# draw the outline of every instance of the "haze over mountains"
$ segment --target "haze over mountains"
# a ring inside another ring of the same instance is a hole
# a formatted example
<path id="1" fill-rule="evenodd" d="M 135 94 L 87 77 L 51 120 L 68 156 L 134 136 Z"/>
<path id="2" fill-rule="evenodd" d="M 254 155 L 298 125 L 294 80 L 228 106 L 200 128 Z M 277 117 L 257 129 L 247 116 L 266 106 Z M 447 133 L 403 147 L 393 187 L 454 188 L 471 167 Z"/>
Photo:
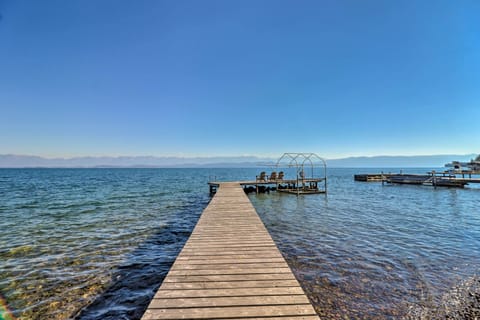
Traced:
<path id="1" fill-rule="evenodd" d="M 19 155 L 0 155 L 0 168 L 32 168 L 36 167 L 57 168 L 130 167 L 219 167 L 247 167 L 270 166 L 274 165 L 277 159 L 251 156 L 225 157 L 165 157 L 145 156 L 95 157 L 53 158 L 46 158 L 37 156 Z M 423 167 L 442 167 L 447 163 L 453 161 L 468 161 L 476 157 L 476 153 L 466 155 L 435 155 L 413 156 L 383 156 L 361 157 L 350 157 L 338 159 L 326 159 L 329 167 L 380 167 L 384 168 Z"/>

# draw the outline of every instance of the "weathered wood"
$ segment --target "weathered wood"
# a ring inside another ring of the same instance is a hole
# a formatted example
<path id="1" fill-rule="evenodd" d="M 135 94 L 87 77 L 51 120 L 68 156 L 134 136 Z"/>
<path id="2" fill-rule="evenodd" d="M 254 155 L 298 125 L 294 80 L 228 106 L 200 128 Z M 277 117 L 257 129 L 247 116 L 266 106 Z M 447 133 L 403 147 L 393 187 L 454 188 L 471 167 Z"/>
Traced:
<path id="1" fill-rule="evenodd" d="M 243 256 L 252 256 L 252 255 L 265 257 L 276 256 L 283 257 L 277 252 L 273 252 L 268 248 L 255 248 L 248 250 L 197 250 L 183 250 L 179 257 L 186 257 L 194 259 L 208 259 L 204 257 L 211 257 L 218 256 L 218 258 L 223 258 L 223 256 L 228 256 L 233 257 L 237 256 L 240 258 Z"/>
<path id="2" fill-rule="evenodd" d="M 247 318 L 254 317 L 284 316 L 305 315 L 315 315 L 315 312 L 313 308 L 310 304 L 300 304 L 298 305 L 270 305 L 231 307 L 194 308 L 184 308 L 171 309 L 167 308 L 159 309 L 148 309 L 142 319 L 148 320 L 152 319 L 214 319 L 222 317 L 243 317 Z"/>
<path id="3" fill-rule="evenodd" d="M 288 265 L 284 262 L 275 262 L 253 263 L 244 263 L 240 264 L 236 263 L 234 264 L 230 263 L 218 264 L 192 264 L 179 262 L 181 263 L 175 263 L 171 270 L 235 270 L 240 269 L 245 270 L 272 268 L 288 268 Z"/>
<path id="4" fill-rule="evenodd" d="M 261 288 L 241 288 L 219 289 L 206 289 L 176 290 L 172 290 L 160 288 L 154 298 L 163 298 L 186 297 L 212 297 L 247 296 L 255 296 L 278 295 L 294 295 L 298 294 L 302 296 L 303 292 L 300 286 L 294 287 L 283 287 Z"/>
<path id="5" fill-rule="evenodd" d="M 191 235 L 150 304 L 142 319 L 146 320 L 159 319 L 231 319 L 308 320 L 319 319 L 305 294 L 285 261 L 240 185 L 235 183 L 219 183 L 215 196 L 203 213 Z"/>
<path id="6" fill-rule="evenodd" d="M 239 288 L 249 288 L 264 287 L 268 288 L 277 287 L 293 287 L 298 286 L 298 282 L 295 280 L 254 280 L 248 281 L 220 281 L 208 282 L 204 281 L 198 282 L 182 282 L 178 283 L 172 282 L 164 282 L 161 287 L 164 289 L 216 289 Z"/>
<path id="7" fill-rule="evenodd" d="M 154 308 L 176 308 L 180 305 L 185 308 L 196 307 L 216 307 L 239 306 L 273 305 L 284 305 L 288 304 L 292 305 L 299 304 L 309 304 L 309 300 L 303 295 L 279 295 L 277 296 L 263 296 L 259 297 L 255 296 L 239 297 L 220 297 L 198 298 L 193 299 L 189 298 L 169 299 L 153 299 L 151 306 Z"/>
<path id="8" fill-rule="evenodd" d="M 284 262 L 283 258 L 279 257 L 269 258 L 271 257 L 262 257 L 258 258 L 252 255 L 248 256 L 243 255 L 236 259 L 235 256 L 230 256 L 230 258 L 220 258 L 208 256 L 210 257 L 208 260 L 204 259 L 193 259 L 178 257 L 175 264 L 187 264 L 191 265 L 204 264 L 209 265 L 226 264 L 230 264 L 230 265 L 234 264 L 255 263 L 259 263 L 257 264 L 263 263 Z"/>
<path id="9" fill-rule="evenodd" d="M 223 275 L 244 274 L 266 274 L 285 273 L 289 273 L 292 271 L 288 267 L 280 268 L 251 268 L 245 269 L 247 268 L 235 267 L 237 268 L 227 269 L 193 270 L 181 270 L 171 269 L 169 274 L 178 276 L 181 275 Z"/>
<path id="10" fill-rule="evenodd" d="M 277 280 L 296 279 L 292 273 L 278 273 L 276 274 L 258 274 L 236 275 L 196 275 L 176 276 L 172 275 L 165 278 L 164 282 L 182 282 L 205 281 L 203 282 L 212 281 L 233 281 L 256 280 Z"/>
<path id="11" fill-rule="evenodd" d="M 317 320 L 320 318 L 316 315 L 313 315 L 309 316 L 295 316 L 269 317 L 268 318 L 262 317 L 249 317 L 248 320 Z M 214 320 L 234 320 L 247 319 L 245 318 L 241 318 L 234 317 L 230 318 L 218 318 Z"/>
<path id="12" fill-rule="evenodd" d="M 217 259 L 219 260 L 232 259 L 236 260 L 237 259 L 248 259 L 255 258 L 259 256 L 263 258 L 282 258 L 282 255 L 277 252 L 272 252 L 269 250 L 259 251 L 255 251 L 248 251 L 240 252 L 230 251 L 232 253 L 228 253 L 229 251 L 223 251 L 218 254 L 210 253 L 212 254 L 196 254 L 193 251 L 189 253 L 183 252 L 177 257 L 177 260 L 206 260 L 204 259 L 213 260 Z"/>

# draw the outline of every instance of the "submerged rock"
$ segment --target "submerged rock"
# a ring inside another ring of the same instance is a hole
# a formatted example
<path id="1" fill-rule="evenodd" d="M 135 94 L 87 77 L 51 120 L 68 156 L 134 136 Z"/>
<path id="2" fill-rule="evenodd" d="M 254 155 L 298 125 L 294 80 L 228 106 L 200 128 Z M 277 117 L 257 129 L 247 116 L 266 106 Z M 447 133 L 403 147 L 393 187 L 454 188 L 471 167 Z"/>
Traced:
<path id="1" fill-rule="evenodd" d="M 449 319 L 454 320 L 473 319 L 480 319 L 480 276 L 474 276 L 461 283 L 443 296 L 439 305 L 437 306 L 422 306 L 412 307 L 409 311 L 407 319 Z"/>

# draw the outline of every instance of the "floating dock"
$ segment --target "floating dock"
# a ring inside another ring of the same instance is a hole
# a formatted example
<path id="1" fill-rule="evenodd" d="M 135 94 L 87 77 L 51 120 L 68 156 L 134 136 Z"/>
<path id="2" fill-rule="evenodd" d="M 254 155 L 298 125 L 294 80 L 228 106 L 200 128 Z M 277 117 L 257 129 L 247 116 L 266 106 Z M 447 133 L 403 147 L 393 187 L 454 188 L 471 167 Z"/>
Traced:
<path id="1" fill-rule="evenodd" d="M 326 193 L 326 179 L 322 178 L 307 178 L 303 179 L 262 180 L 240 181 L 230 182 L 232 183 L 240 185 L 246 193 L 253 191 L 257 193 L 261 193 L 272 190 L 277 190 L 275 191 L 296 194 L 311 194 Z M 215 194 L 220 185 L 226 182 L 209 181 L 208 183 L 210 187 L 210 194 Z M 321 182 L 325 182 L 323 190 L 318 187 Z"/>
<path id="2" fill-rule="evenodd" d="M 380 182 L 391 176 L 393 174 L 374 173 L 371 173 L 367 174 L 356 174 L 354 175 L 354 179 L 355 181 L 370 182 Z"/>
<path id="3" fill-rule="evenodd" d="M 319 319 L 315 311 L 246 195 L 240 183 L 226 183 L 216 182 L 216 194 L 202 214 L 191 235 L 144 314 L 141 320 L 166 319 L 232 319 L 308 320 Z"/>
<path id="4" fill-rule="evenodd" d="M 475 183 L 480 183 L 480 178 L 472 178 L 471 172 L 469 177 L 465 177 L 465 173 L 462 177 L 457 177 L 457 175 L 448 171 L 444 172 L 437 172 L 433 171 L 426 174 L 407 174 L 403 173 L 395 174 L 388 173 L 388 174 L 381 173 L 367 174 L 354 174 L 354 181 L 373 182 L 383 182 L 395 184 L 427 185 L 437 187 L 447 187 L 464 188 L 466 184 Z"/>

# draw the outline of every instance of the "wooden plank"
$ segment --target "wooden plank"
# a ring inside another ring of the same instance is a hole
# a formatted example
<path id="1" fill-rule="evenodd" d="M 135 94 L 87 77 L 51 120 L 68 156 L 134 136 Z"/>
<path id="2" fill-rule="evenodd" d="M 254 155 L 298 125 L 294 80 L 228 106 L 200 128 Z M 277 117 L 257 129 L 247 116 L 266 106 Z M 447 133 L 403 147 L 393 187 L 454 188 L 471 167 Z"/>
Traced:
<path id="1" fill-rule="evenodd" d="M 213 281 L 211 282 L 220 281 L 233 281 L 256 280 L 282 280 L 295 279 L 293 273 L 277 273 L 275 274 L 257 274 L 235 275 L 186 275 L 180 276 L 170 275 L 164 279 L 164 282 L 190 282 L 199 281 L 204 282 Z"/>
<path id="2" fill-rule="evenodd" d="M 266 253 L 275 253 L 280 254 L 280 252 L 276 250 L 272 250 L 271 247 L 260 247 L 254 248 L 256 247 L 223 248 L 214 248 L 216 249 L 203 248 L 202 250 L 191 248 L 184 248 L 180 254 L 193 255 L 198 254 L 202 256 L 204 252 L 208 253 L 209 252 L 225 254 L 243 254 Z"/>
<path id="3" fill-rule="evenodd" d="M 291 271 L 290 269 L 285 267 L 286 268 L 252 268 L 248 269 L 240 268 L 226 269 L 204 270 L 176 270 L 172 269 L 169 274 L 177 276 L 182 275 L 226 275 L 243 274 L 241 275 L 248 274 L 265 274 L 286 273 L 290 273 Z"/>
<path id="4" fill-rule="evenodd" d="M 274 257 L 267 257 L 259 258 L 254 255 L 248 256 L 244 255 L 241 257 L 235 258 L 235 256 L 228 256 L 231 258 L 216 258 L 211 256 L 207 259 L 191 259 L 178 257 L 175 264 L 191 264 L 189 265 L 204 264 L 212 265 L 215 264 L 233 264 L 256 263 L 265 263 L 280 262 L 284 263 L 284 259 L 280 256 Z"/>
<path id="5" fill-rule="evenodd" d="M 203 213 L 191 235 L 142 318 L 143 320 L 154 319 L 233 319 L 308 320 L 319 319 L 305 294 L 239 184 L 231 183 L 219 183 L 217 193 Z"/>
<path id="6" fill-rule="evenodd" d="M 197 250 L 187 251 L 186 250 L 180 254 L 178 258 L 181 259 L 185 258 L 194 260 L 195 259 L 221 259 L 230 257 L 231 258 L 235 258 L 235 256 L 242 257 L 256 257 L 260 256 L 265 257 L 282 257 L 280 253 L 271 252 L 271 250 L 249 250 L 235 251 L 229 250 L 225 251 L 221 250 L 221 251 L 210 250 L 210 251 L 205 250 L 199 251 L 201 250 Z"/>
<path id="7" fill-rule="evenodd" d="M 263 257 L 267 259 L 272 258 L 279 258 L 284 259 L 281 255 L 273 253 L 267 250 L 254 250 L 232 251 L 233 250 L 216 252 L 217 251 L 203 251 L 189 252 L 184 252 L 177 258 L 180 260 L 202 260 L 211 259 L 209 260 L 218 259 L 234 259 L 238 255 L 239 259 L 246 258 L 256 258 Z"/>
<path id="8" fill-rule="evenodd" d="M 148 309 L 144 315 L 144 320 L 155 319 L 213 319 L 222 317 L 226 318 L 231 317 L 251 317 L 280 316 L 303 315 L 314 315 L 316 314 L 312 306 L 308 304 L 301 304 L 299 305 L 278 305 L 268 306 L 270 305 L 254 306 L 228 307 L 202 308 L 168 309 Z"/>
<path id="9" fill-rule="evenodd" d="M 263 230 L 256 232 L 249 232 L 247 236 L 243 231 L 241 232 L 227 232 L 226 230 L 222 230 L 218 232 L 210 232 L 204 231 L 202 235 L 196 234 L 198 233 L 193 233 L 190 238 L 191 240 L 202 239 L 229 239 L 233 238 L 246 239 L 253 239 L 264 238 L 268 239 L 269 237 L 265 235 L 265 231 Z"/>
<path id="10" fill-rule="evenodd" d="M 252 270 L 270 268 L 288 268 L 288 265 L 284 262 L 275 262 L 253 263 L 245 263 L 241 264 L 237 263 L 233 264 L 232 263 L 220 264 L 195 264 L 183 263 L 178 261 L 170 268 L 175 271 L 182 270 L 199 270 L 197 271 L 204 270 L 231 270 L 235 269 L 248 270 Z"/>
<path id="11" fill-rule="evenodd" d="M 239 227 L 234 227 L 228 230 L 225 228 L 217 228 L 213 229 L 213 228 L 199 230 L 198 232 L 202 232 L 202 233 L 210 236 L 221 235 L 232 237 L 248 233 L 253 233 L 257 234 L 261 232 L 263 233 L 267 231 L 259 228 L 249 228 L 243 227 L 237 226 Z M 197 231 L 196 231 L 191 235 L 196 236 L 197 235 Z"/>
<path id="12" fill-rule="evenodd" d="M 180 290 L 193 289 L 216 289 L 239 288 L 263 288 L 288 287 L 292 287 L 300 285 L 296 280 L 254 280 L 248 281 L 242 280 L 244 281 L 218 281 L 208 282 L 204 281 L 190 282 L 164 282 L 161 287 L 163 289 L 176 289 Z"/>
<path id="13" fill-rule="evenodd" d="M 238 251 L 230 253 L 226 252 L 220 252 L 220 254 L 215 254 L 216 252 L 209 254 L 199 254 L 199 252 L 193 252 L 193 251 L 189 253 L 183 252 L 177 257 L 177 260 L 189 260 L 193 261 L 198 260 L 224 260 L 229 259 L 233 260 L 240 259 L 250 259 L 255 258 L 259 256 L 267 259 L 274 258 L 284 258 L 279 252 L 273 252 L 270 250 L 265 250 L 263 251 L 256 251 L 238 252 Z"/>
<path id="14" fill-rule="evenodd" d="M 309 304 L 309 300 L 303 295 L 293 295 L 289 296 L 283 295 L 277 296 L 268 296 L 236 297 L 221 297 L 199 298 L 195 298 L 161 299 L 153 299 L 151 306 L 153 308 L 169 308 L 212 307 L 241 306 L 270 305 L 281 305 L 304 304 Z"/>
<path id="15" fill-rule="evenodd" d="M 303 315 L 299 315 L 301 316 L 292 316 L 272 317 L 265 318 L 263 317 L 249 317 L 248 320 L 317 320 L 320 318 L 316 315 L 307 316 Z M 233 317 L 231 318 L 218 318 L 215 320 L 236 320 L 247 319 L 245 318 L 241 318 Z"/>
<path id="16" fill-rule="evenodd" d="M 274 242 L 269 238 L 270 237 L 257 235 L 258 236 L 245 236 L 235 235 L 235 237 L 231 236 L 218 236 L 214 234 L 212 235 L 206 234 L 208 235 L 198 236 L 193 235 L 189 241 L 191 243 L 195 243 L 200 242 L 198 243 L 217 242 L 256 242 L 261 241 Z"/>
<path id="17" fill-rule="evenodd" d="M 276 247 L 274 243 L 259 242 L 257 243 L 227 243 L 223 244 L 220 242 L 217 243 L 213 242 L 212 243 L 204 244 L 195 243 L 195 244 L 189 243 L 191 244 L 185 244 L 185 249 L 190 249 L 197 250 L 208 249 L 210 250 L 214 248 L 226 249 L 230 249 L 234 250 L 238 249 L 242 249 L 247 250 L 245 249 L 262 248 L 268 248 L 271 250 L 275 249 Z"/>
<path id="18" fill-rule="evenodd" d="M 303 290 L 298 286 L 294 287 L 287 287 L 261 288 L 241 288 L 219 289 L 202 289 L 180 290 L 172 290 L 160 288 L 155 296 L 155 298 L 194 297 L 216 297 L 220 296 L 224 297 L 233 296 L 254 296 L 277 295 L 303 295 Z"/>
<path id="19" fill-rule="evenodd" d="M 185 246 L 200 247 L 206 247 L 217 246 L 219 245 L 223 247 L 242 247 L 254 245 L 256 246 L 261 245 L 275 246 L 274 242 L 270 240 L 261 239 L 255 240 L 256 239 L 250 240 L 243 240 L 239 239 L 238 241 L 232 240 L 234 239 L 228 240 L 213 240 L 207 239 L 205 240 L 193 240 L 186 243 Z"/>
<path id="20" fill-rule="evenodd" d="M 198 235 L 195 233 L 192 234 L 192 238 L 188 240 L 191 242 L 204 241 L 234 240 L 236 240 L 237 236 L 239 241 L 244 240 L 242 241 L 257 240 L 274 241 L 271 238 L 264 235 L 260 235 L 255 231 L 251 229 L 237 229 L 236 233 L 233 233 L 223 227 L 220 231 L 211 232 L 205 231 L 202 232 L 202 235 Z M 252 234 L 255 232 L 255 235 L 245 236 L 245 234 Z M 263 233 L 266 231 L 262 231 Z"/>

